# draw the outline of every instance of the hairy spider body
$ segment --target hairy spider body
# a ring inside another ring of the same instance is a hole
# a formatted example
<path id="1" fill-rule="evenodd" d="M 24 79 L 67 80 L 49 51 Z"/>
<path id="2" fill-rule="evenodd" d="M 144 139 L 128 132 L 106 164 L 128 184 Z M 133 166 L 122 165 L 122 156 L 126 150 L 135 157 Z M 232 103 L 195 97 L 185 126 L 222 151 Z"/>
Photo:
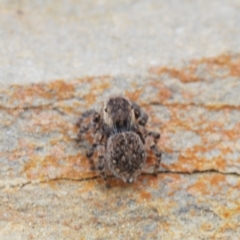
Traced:
<path id="1" fill-rule="evenodd" d="M 96 168 L 92 157 L 95 150 L 97 149 L 98 155 L 98 170 L 105 181 L 107 178 L 107 172 L 111 172 L 115 177 L 119 178 L 128 183 L 134 182 L 143 169 L 146 157 L 146 147 L 150 147 L 156 157 L 156 161 L 154 171 L 156 175 L 161 161 L 161 153 L 158 149 L 156 144 L 160 137 L 160 134 L 146 130 L 145 127 L 148 117 L 136 103 L 132 103 L 126 97 L 111 97 L 103 104 L 100 112 L 93 110 L 88 111 L 83 113 L 76 125 L 79 127 L 78 140 L 82 140 L 83 134 L 88 131 L 92 131 L 94 134 L 94 140 L 92 146 L 87 152 L 87 157 L 89 160 L 92 170 Z M 90 123 L 85 123 L 85 120 L 90 118 Z"/>
<path id="2" fill-rule="evenodd" d="M 142 169 L 145 162 L 145 150 L 142 142 L 140 138 L 136 133 L 132 132 L 121 132 L 123 133 L 116 134 L 110 137 L 107 142 L 106 153 L 106 160 L 108 167 L 113 175 L 121 179 L 125 182 L 130 183 L 134 181 L 141 172 Z"/>

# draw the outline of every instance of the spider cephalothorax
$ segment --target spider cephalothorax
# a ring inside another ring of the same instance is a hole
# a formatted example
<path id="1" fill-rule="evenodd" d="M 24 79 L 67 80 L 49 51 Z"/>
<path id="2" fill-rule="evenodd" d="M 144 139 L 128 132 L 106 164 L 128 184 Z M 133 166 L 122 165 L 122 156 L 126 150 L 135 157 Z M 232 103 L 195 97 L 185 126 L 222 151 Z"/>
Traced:
<path id="1" fill-rule="evenodd" d="M 133 108 L 129 100 L 125 98 L 119 97 L 112 98 L 107 101 L 104 104 L 102 109 L 103 121 L 111 130 L 111 133 L 117 133 L 125 131 L 129 131 L 131 130 L 131 126 L 135 123 L 135 117 Z"/>
<path id="2" fill-rule="evenodd" d="M 91 165 L 91 169 L 95 169 L 95 165 L 92 157 L 95 150 L 97 147 L 98 157 L 98 169 L 100 172 L 102 177 L 106 180 L 109 171 L 115 176 L 126 182 L 130 183 L 136 180 L 137 176 L 141 173 L 146 159 L 146 142 L 157 157 L 154 170 L 154 174 L 156 174 L 161 160 L 161 153 L 157 148 L 156 144 L 161 135 L 157 133 L 147 131 L 144 126 L 147 123 L 148 117 L 136 103 L 132 103 L 126 97 L 110 97 L 103 105 L 100 112 L 94 110 L 90 110 L 83 113 L 77 124 L 79 130 L 78 139 L 81 140 L 84 133 L 91 130 L 94 134 L 94 141 L 91 147 L 87 152 L 87 156 Z M 85 118 L 91 118 L 90 123 L 84 124 Z"/>

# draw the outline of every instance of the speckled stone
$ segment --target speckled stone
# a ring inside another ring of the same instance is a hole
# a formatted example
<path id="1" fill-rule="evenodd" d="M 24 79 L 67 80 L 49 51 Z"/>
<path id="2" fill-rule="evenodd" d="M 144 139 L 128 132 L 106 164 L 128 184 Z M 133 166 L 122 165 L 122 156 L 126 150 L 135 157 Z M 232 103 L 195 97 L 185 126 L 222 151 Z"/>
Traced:
<path id="1" fill-rule="evenodd" d="M 58 79 L 70 80 L 86 76 L 117 75 L 124 74 L 136 76 L 145 74 L 150 66 L 175 66 L 184 65 L 186 61 L 199 58 L 216 56 L 225 53 L 231 52 L 236 53 L 240 52 L 240 35 L 239 26 L 240 18 L 239 9 L 240 5 L 238 0 L 214 0 L 208 1 L 196 0 L 192 1 L 176 0 L 167 1 L 163 0 L 73 0 L 24 0 L 18 1 L 0 0 L 0 85 L 46 82 Z M 223 68 L 220 74 L 225 74 Z M 199 76 L 203 70 L 199 69 Z"/>
<path id="2" fill-rule="evenodd" d="M 132 77 L 116 76 L 95 77 L 78 79 L 69 82 L 63 81 L 25 85 L 11 85 L 0 90 L 0 200 L 0 239 L 237 239 L 240 234 L 240 137 L 240 100 L 239 96 L 240 86 L 240 55 L 221 55 L 213 58 L 206 58 L 193 61 L 180 68 L 162 66 L 151 68 L 147 77 L 143 76 Z M 80 146 L 75 142 L 77 131 L 75 124 L 82 111 L 94 107 L 98 108 L 101 102 L 109 96 L 120 92 L 143 107 L 150 117 L 147 127 L 161 133 L 159 146 L 164 154 L 157 178 L 152 175 L 154 156 L 149 152 L 144 172 L 134 184 L 125 184 L 114 178 L 110 178 L 111 186 L 108 190 L 97 172 L 91 172 L 85 155 L 86 147 L 92 142 L 91 135 Z"/>

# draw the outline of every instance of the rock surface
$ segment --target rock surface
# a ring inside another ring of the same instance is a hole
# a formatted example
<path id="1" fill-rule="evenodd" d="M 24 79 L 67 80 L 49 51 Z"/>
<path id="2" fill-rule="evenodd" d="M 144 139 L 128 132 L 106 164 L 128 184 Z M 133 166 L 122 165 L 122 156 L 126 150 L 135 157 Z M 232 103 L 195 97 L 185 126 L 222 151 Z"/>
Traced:
<path id="1" fill-rule="evenodd" d="M 34 239 L 39 240 L 84 239 L 239 239 L 240 233 L 240 61 L 239 0 L 188 1 L 138 0 L 85 0 L 55 1 L 29 0 L 13 1 L 1 0 L 0 5 L 0 216 L 0 240 Z M 111 189 L 107 189 L 98 173 L 89 170 L 89 164 L 85 156 L 86 149 L 92 141 L 90 134 L 80 145 L 76 141 L 77 130 L 75 123 L 82 112 L 91 108 L 98 109 L 102 101 L 111 95 L 121 94 L 138 103 L 149 115 L 148 128 L 162 133 L 158 146 L 163 154 L 161 165 L 157 177 L 152 176 L 154 157 L 150 151 L 143 174 L 132 184 L 125 184 L 114 178 L 110 178 Z"/>
<path id="2" fill-rule="evenodd" d="M 0 211 L 1 239 L 194 239 L 237 239 L 240 233 L 240 137 L 240 97 L 240 55 L 222 55 L 214 58 L 202 59 L 190 62 L 183 68 L 155 67 L 149 70 L 149 77 L 102 77 L 84 78 L 69 82 L 61 81 L 27 85 L 13 85 L 0 90 L 0 140 L 0 157 L 1 165 L 0 174 L 1 200 Z M 119 88 L 121 93 L 142 106 L 150 116 L 148 128 L 161 132 L 161 139 L 158 144 L 164 154 L 157 178 L 151 175 L 154 158 L 150 152 L 144 172 L 134 184 L 125 184 L 114 178 L 110 179 L 112 187 L 107 189 L 104 183 L 96 172 L 91 172 L 85 155 L 86 147 L 91 141 L 90 137 L 79 146 L 75 141 L 77 130 L 75 124 L 82 111 L 99 106 L 101 101 L 113 94 L 119 93 Z"/>
<path id="3" fill-rule="evenodd" d="M 39 0 L 26 0 L 16 1 L 0 0 L 0 84 L 25 83 L 39 82 L 60 79 L 68 80 L 86 76 L 113 75 L 125 74 L 129 75 L 144 74 L 149 67 L 157 65 L 173 65 L 177 66 L 189 60 L 205 57 L 213 57 L 226 52 L 240 52 L 240 33 L 239 28 L 240 16 L 239 12 L 240 4 L 238 0 L 214 0 L 208 1 L 196 0 L 192 1 L 180 0 L 140 0 L 136 1 L 130 0 L 49 0 L 45 1 Z"/>

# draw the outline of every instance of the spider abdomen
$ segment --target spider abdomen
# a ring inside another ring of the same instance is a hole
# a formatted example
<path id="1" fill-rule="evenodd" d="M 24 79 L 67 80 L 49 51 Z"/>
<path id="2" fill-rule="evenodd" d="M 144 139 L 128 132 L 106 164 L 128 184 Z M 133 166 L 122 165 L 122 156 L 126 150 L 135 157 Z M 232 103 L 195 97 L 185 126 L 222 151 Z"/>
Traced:
<path id="1" fill-rule="evenodd" d="M 132 132 L 123 132 L 110 136 L 107 142 L 106 151 L 106 157 L 107 165 L 110 171 L 117 177 L 121 179 L 125 182 L 129 182 L 130 183 L 134 181 L 141 172 L 145 162 L 145 150 L 142 142 L 140 138 L 136 133 Z"/>

